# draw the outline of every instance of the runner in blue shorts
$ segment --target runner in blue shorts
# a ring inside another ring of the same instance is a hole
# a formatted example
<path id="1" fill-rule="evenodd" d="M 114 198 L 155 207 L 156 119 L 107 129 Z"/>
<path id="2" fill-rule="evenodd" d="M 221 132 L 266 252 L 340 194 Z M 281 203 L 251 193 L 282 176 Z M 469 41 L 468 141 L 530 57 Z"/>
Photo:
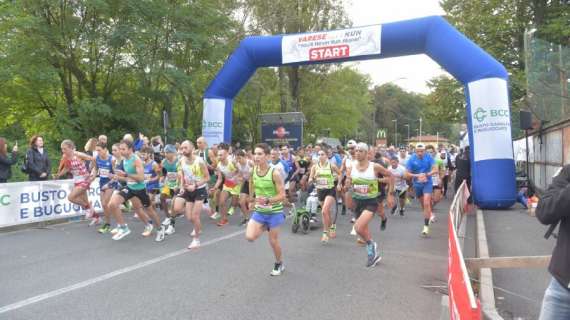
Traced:
<path id="1" fill-rule="evenodd" d="M 433 188 L 432 175 L 437 174 L 437 167 L 434 160 L 430 155 L 425 153 L 425 145 L 420 143 L 415 148 L 416 152 L 409 159 L 406 166 L 407 167 L 406 178 L 413 180 L 413 185 L 416 195 L 422 207 L 424 216 L 424 225 L 422 231 L 422 236 L 427 236 L 429 233 L 429 229 L 430 219 L 432 215 L 431 199 Z"/>
<path id="2" fill-rule="evenodd" d="M 278 238 L 280 227 L 285 221 L 285 216 L 283 212 L 283 202 L 285 199 L 285 190 L 283 180 L 279 171 L 269 166 L 268 162 L 270 153 L 270 147 L 266 144 L 262 143 L 256 145 L 254 152 L 254 159 L 255 165 L 249 183 L 249 189 L 251 191 L 250 201 L 255 202 L 254 211 L 248 223 L 246 231 L 246 239 L 251 242 L 256 240 L 266 229 L 269 234 L 269 241 L 275 256 L 275 264 L 270 274 L 273 276 L 280 276 L 284 270 L 281 247 Z"/>

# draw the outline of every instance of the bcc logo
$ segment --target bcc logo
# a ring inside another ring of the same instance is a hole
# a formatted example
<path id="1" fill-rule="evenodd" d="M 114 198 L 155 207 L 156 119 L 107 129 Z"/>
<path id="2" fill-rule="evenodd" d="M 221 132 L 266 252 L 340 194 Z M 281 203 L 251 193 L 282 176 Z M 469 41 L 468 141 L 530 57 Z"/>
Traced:
<path id="1" fill-rule="evenodd" d="M 487 113 L 484 109 L 480 108 L 478 108 L 474 114 L 474 118 L 479 122 L 480 122 L 484 121 L 487 116 L 486 113 Z"/>
<path id="2" fill-rule="evenodd" d="M 202 123 L 202 126 L 205 128 L 223 128 L 223 124 L 222 122 L 210 121 L 205 121 L 205 119 Z"/>

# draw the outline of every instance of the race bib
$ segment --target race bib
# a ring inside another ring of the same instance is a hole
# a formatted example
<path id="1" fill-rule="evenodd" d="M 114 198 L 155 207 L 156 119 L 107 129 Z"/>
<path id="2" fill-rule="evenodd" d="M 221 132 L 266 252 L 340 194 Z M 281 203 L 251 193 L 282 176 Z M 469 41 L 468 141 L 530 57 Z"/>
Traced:
<path id="1" fill-rule="evenodd" d="M 272 209 L 272 205 L 270 204 L 265 204 L 268 198 L 264 197 L 258 197 L 255 199 L 256 203 L 256 207 L 260 208 L 261 209 Z"/>
<path id="2" fill-rule="evenodd" d="M 99 176 L 102 178 L 108 178 L 110 173 L 110 170 L 105 168 L 99 168 Z"/>
<path id="3" fill-rule="evenodd" d="M 432 176 L 432 181 L 434 186 L 440 185 L 439 184 L 439 177 L 437 176 Z"/>
<path id="4" fill-rule="evenodd" d="M 152 174 L 144 174 L 144 182 L 147 183 L 149 182 L 152 176 Z"/>
<path id="5" fill-rule="evenodd" d="M 354 185 L 353 187 L 353 191 L 358 195 L 364 196 L 368 195 L 369 191 L 369 185 Z"/>
<path id="6" fill-rule="evenodd" d="M 168 172 L 166 176 L 167 180 L 171 182 L 175 182 L 177 179 L 177 173 L 175 172 Z"/>
<path id="7" fill-rule="evenodd" d="M 300 168 L 299 171 L 300 174 L 304 174 L 306 170 L 305 168 Z"/>
<path id="8" fill-rule="evenodd" d="M 224 182 L 224 186 L 225 186 L 229 188 L 233 188 L 237 185 L 237 181 L 233 179 L 230 179 L 226 178 Z"/>
<path id="9" fill-rule="evenodd" d="M 328 185 L 328 179 L 324 178 L 318 178 L 317 177 L 316 182 L 317 187 L 321 188 L 329 186 Z"/>
<path id="10" fill-rule="evenodd" d="M 74 176 L 74 178 L 73 179 L 75 183 L 79 183 L 85 181 L 87 178 L 84 176 L 78 175 L 80 176 Z"/>

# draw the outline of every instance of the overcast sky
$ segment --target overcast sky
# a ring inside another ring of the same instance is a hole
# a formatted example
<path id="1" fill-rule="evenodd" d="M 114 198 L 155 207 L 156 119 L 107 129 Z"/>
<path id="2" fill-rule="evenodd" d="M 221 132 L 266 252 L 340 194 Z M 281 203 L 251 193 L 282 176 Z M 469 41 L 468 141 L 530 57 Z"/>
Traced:
<path id="1" fill-rule="evenodd" d="M 417 55 L 377 60 L 371 60 L 355 63 L 361 72 L 369 74 L 374 84 L 382 84 L 394 81 L 394 83 L 408 91 L 426 93 L 430 92 L 426 85 L 426 81 L 445 72 L 438 64 L 425 55 Z M 348 0 L 346 6 L 347 11 L 352 21 L 354 26 L 359 26 L 384 23 L 433 15 L 443 15 L 444 13 L 439 4 L 439 0 Z"/>

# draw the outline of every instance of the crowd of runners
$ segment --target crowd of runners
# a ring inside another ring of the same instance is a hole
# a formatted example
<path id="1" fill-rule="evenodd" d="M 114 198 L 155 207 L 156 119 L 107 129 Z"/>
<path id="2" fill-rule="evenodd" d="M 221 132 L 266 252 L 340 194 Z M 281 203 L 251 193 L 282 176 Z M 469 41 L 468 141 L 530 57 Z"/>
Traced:
<path id="1" fill-rule="evenodd" d="M 109 145 L 105 135 L 91 141 L 95 147 L 88 153 L 78 152 L 73 141 L 65 140 L 61 143 L 62 159 L 55 178 L 73 177 L 74 187 L 69 196 L 69 200 L 85 209 L 90 226 L 99 225 L 98 233 L 110 234 L 113 240 L 120 240 L 132 233 L 123 216 L 124 208 L 131 209 L 144 226 L 142 237 L 154 236 L 155 242 L 163 241 L 176 232 L 176 220 L 186 216 L 191 226 L 191 241 L 187 249 L 199 249 L 202 230 L 201 217 L 217 220 L 217 226 L 223 227 L 229 224 L 228 215 L 241 214 L 240 224 L 246 227 L 245 237 L 249 241 L 254 241 L 266 231 L 275 257 L 275 263 L 270 275 L 281 275 L 284 269 L 279 238 L 280 227 L 297 204 L 303 206 L 308 194 L 316 195 L 322 216 L 311 219 L 321 219 L 323 228 L 321 242 L 326 244 L 336 237 L 336 219 L 331 219 L 333 212 L 349 216 L 353 225 L 351 233 L 358 243 L 366 247 L 367 255 L 366 267 L 373 267 L 381 260 L 380 252 L 368 226 L 376 214 L 381 218 L 380 229 L 385 231 L 388 219 L 387 214 L 405 216 L 406 204 L 417 199 L 422 207 L 424 219 L 420 235 L 428 237 L 430 224 L 437 221 L 432 209 L 447 193 L 455 166 L 455 151 L 423 144 L 399 148 L 369 145 L 350 140 L 345 147 L 333 148 L 326 145 L 308 145 L 295 150 L 286 145 L 271 147 L 263 143 L 244 149 L 223 143 L 209 147 L 202 136 L 194 143 L 188 140 L 175 145 L 135 141 L 131 135 L 126 135 L 121 142 Z M 95 211 L 87 196 L 92 180 L 99 180 L 102 215 Z"/>

